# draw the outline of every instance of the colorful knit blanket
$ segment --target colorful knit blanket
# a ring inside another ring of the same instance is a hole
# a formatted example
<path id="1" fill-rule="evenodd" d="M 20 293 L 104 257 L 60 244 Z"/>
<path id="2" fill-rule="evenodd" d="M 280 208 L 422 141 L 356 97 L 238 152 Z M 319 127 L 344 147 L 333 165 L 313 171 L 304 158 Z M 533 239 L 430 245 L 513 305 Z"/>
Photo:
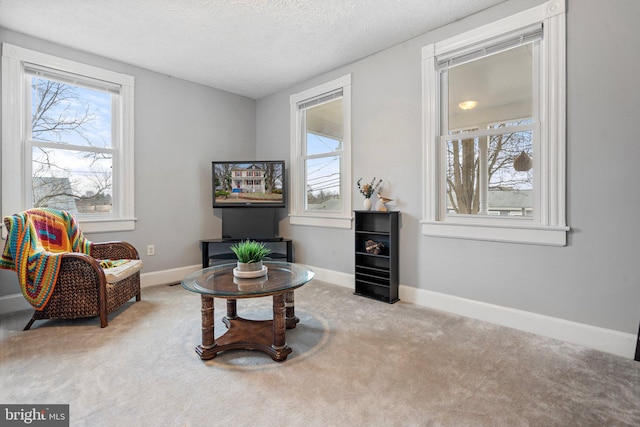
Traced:
<path id="1" fill-rule="evenodd" d="M 90 253 L 91 242 L 85 238 L 78 227 L 75 219 L 70 213 L 48 208 L 36 208 L 17 214 L 5 217 L 4 222 L 8 231 L 8 237 L 0 261 L 0 268 L 13 270 L 17 273 L 22 292 L 27 301 L 37 310 L 42 311 L 48 302 L 53 292 L 60 268 L 63 252 L 71 252 Z"/>

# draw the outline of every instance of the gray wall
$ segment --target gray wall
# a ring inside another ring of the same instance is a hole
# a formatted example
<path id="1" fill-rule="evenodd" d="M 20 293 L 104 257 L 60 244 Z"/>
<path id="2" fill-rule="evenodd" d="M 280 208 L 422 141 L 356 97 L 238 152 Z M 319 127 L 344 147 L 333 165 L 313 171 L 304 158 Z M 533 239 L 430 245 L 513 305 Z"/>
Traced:
<path id="1" fill-rule="evenodd" d="M 199 240 L 203 238 L 221 237 L 220 220 L 211 207 L 211 161 L 215 159 L 251 158 L 255 153 L 256 100 L 174 78 L 67 48 L 5 30 L 0 28 L 0 41 L 127 74 L 135 76 L 135 211 L 138 219 L 135 231 L 86 235 L 91 241 L 126 240 L 138 248 L 144 263 L 143 273 L 200 264 Z M 0 296 L 20 292 L 14 273 L 0 270 Z M 147 244 L 155 244 L 155 256 L 146 256 Z"/>
<path id="2" fill-rule="evenodd" d="M 637 81 L 640 70 L 640 27 L 636 22 L 640 12 L 638 0 L 567 0 L 567 76 L 568 86 L 567 155 L 567 220 L 572 229 L 566 248 L 434 238 L 421 235 L 419 223 L 422 217 L 421 150 L 421 47 L 541 3 L 537 0 L 512 0 L 379 53 L 259 100 L 257 108 L 257 153 L 274 152 L 289 158 L 289 95 L 352 72 L 353 208 L 361 208 L 362 198 L 355 189 L 355 179 L 377 176 L 385 180 L 385 193 L 397 200 L 401 212 L 401 283 L 409 286 L 635 334 L 640 320 L 640 232 L 637 212 L 640 207 L 640 191 L 635 187 L 640 180 L 640 144 L 635 127 L 640 116 L 640 86 Z M 293 226 L 283 219 L 281 233 L 295 240 L 297 262 L 353 274 L 353 231 Z"/>

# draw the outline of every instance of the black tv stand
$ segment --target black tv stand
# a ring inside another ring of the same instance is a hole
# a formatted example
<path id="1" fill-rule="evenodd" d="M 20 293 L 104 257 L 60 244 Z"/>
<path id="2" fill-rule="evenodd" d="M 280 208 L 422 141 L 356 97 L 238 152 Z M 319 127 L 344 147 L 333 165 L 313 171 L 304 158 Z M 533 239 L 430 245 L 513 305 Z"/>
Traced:
<path id="1" fill-rule="evenodd" d="M 273 239 L 278 235 L 278 231 L 276 217 L 276 208 L 253 208 L 230 208 L 222 209 L 222 239 L 251 239 L 255 240 L 262 239 L 268 240 Z"/>
<path id="2" fill-rule="evenodd" d="M 265 238 L 254 238 L 248 237 L 246 238 L 228 238 L 214 239 L 210 239 L 200 240 L 203 241 L 214 241 L 228 242 L 235 243 L 247 240 L 252 240 L 260 242 L 277 242 L 282 241 L 285 239 L 281 237 Z"/>
<path id="3" fill-rule="evenodd" d="M 200 241 L 202 256 L 202 268 L 206 268 L 212 265 L 232 262 L 237 259 L 230 246 L 246 239 L 215 238 L 217 239 L 204 239 Z M 273 252 L 265 259 L 268 260 L 293 262 L 293 251 L 292 240 L 279 237 L 258 239 L 251 239 L 265 244 Z"/>

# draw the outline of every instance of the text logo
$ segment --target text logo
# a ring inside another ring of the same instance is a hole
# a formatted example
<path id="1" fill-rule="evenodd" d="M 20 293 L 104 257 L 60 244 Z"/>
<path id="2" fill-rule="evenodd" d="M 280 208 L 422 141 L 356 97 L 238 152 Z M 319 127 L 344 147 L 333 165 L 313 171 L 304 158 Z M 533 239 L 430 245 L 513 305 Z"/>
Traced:
<path id="1" fill-rule="evenodd" d="M 69 404 L 36 405 L 27 404 L 23 405 L 19 404 L 0 404 L 0 424 L 3 426 L 26 426 L 49 427 L 69 427 Z"/>

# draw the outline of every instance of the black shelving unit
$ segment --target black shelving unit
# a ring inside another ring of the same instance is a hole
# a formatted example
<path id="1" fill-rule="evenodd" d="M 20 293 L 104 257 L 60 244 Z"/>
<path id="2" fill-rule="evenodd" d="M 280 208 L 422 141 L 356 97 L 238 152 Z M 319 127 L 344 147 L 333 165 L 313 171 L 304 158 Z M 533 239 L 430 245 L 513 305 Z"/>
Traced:
<path id="1" fill-rule="evenodd" d="M 388 212 L 372 211 L 355 211 L 355 294 L 390 303 L 398 302 L 399 264 L 398 256 L 399 252 L 399 212 L 395 211 Z M 376 251 L 375 245 L 381 244 Z"/>

